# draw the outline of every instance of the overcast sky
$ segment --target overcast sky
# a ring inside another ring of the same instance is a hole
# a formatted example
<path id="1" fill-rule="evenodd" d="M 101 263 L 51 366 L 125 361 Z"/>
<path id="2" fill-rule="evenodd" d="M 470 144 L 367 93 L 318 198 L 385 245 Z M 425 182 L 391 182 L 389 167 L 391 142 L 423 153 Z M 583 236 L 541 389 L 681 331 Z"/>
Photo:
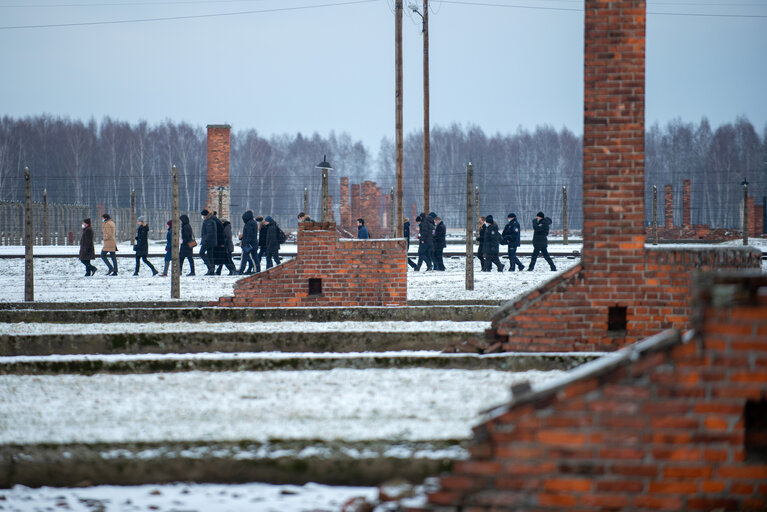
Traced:
<path id="1" fill-rule="evenodd" d="M 105 116 L 134 123 L 144 119 L 152 124 L 168 119 L 198 125 L 229 123 L 236 130 L 255 128 L 261 135 L 344 132 L 364 142 L 375 157 L 382 136 L 394 137 L 394 0 L 228 0 L 0 0 L 0 114 L 16 117 L 49 114 L 99 121 Z M 578 0 L 470 0 L 431 2 L 430 27 L 431 125 L 476 124 L 488 134 L 508 133 L 545 124 L 582 134 L 583 2 Z M 714 126 L 746 116 L 762 135 L 767 123 L 767 0 L 648 0 L 646 125 L 678 118 L 696 123 L 705 115 Z M 422 129 L 422 43 L 420 18 L 409 13 L 404 17 L 404 120 L 406 133 Z M 202 16 L 193 18 L 122 23 L 88 24 L 94 22 Z M 22 29 L 17 26 L 76 24 Z"/>

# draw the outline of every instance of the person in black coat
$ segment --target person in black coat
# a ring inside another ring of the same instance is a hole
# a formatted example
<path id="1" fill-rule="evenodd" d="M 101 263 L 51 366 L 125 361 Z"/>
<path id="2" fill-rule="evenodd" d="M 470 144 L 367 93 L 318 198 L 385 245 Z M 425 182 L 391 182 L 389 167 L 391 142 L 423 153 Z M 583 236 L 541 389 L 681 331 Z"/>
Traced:
<path id="1" fill-rule="evenodd" d="M 214 258 L 213 260 L 214 251 L 218 244 L 217 224 L 213 218 L 213 214 L 204 208 L 201 213 L 203 220 L 201 231 L 201 241 L 199 254 L 206 266 L 208 270 L 205 275 L 214 275 Z"/>
<path id="2" fill-rule="evenodd" d="M 138 227 L 136 235 L 134 248 L 135 256 L 135 267 L 134 276 L 139 276 L 140 262 L 143 261 L 152 270 L 153 276 L 157 275 L 159 273 L 147 258 L 148 252 L 148 233 L 149 229 L 144 217 L 140 216 L 137 220 Z"/>
<path id="3" fill-rule="evenodd" d="M 503 272 L 504 266 L 500 261 L 499 257 L 501 237 L 498 226 L 495 222 L 492 215 L 487 215 L 485 219 L 485 231 L 480 249 L 484 262 L 483 271 L 488 272 L 492 271 L 492 265 L 495 264 L 498 272 Z"/>
<path id="4" fill-rule="evenodd" d="M 94 233 L 91 224 L 91 218 L 87 218 L 83 220 L 82 227 L 83 231 L 80 242 L 79 258 L 85 267 L 86 270 L 85 277 L 95 275 L 97 268 L 90 263 L 95 258 L 94 237 Z"/>
<path id="5" fill-rule="evenodd" d="M 535 219 L 533 219 L 532 224 L 534 232 L 533 241 L 533 245 L 534 249 L 529 266 L 527 270 L 531 272 L 534 268 L 539 253 L 549 263 L 551 272 L 557 270 L 552 260 L 547 251 L 549 228 L 552 223 L 551 219 L 545 216 L 543 212 L 538 212 Z"/>
<path id="6" fill-rule="evenodd" d="M 179 273 L 183 272 L 182 271 L 184 259 L 189 261 L 191 271 L 187 276 L 195 276 L 195 271 L 193 257 L 193 249 L 190 245 L 190 243 L 195 241 L 192 228 L 188 216 L 182 213 L 179 218 L 181 222 L 181 241 L 179 251 Z"/>
<path id="7" fill-rule="evenodd" d="M 441 218 L 437 216 L 434 220 L 436 224 L 434 238 L 434 256 L 433 260 L 434 270 L 439 271 L 445 271 L 445 268 L 443 260 L 443 252 L 446 247 L 446 227 Z"/>
<path id="8" fill-rule="evenodd" d="M 480 225 L 477 231 L 477 236 L 476 240 L 478 243 L 478 250 L 476 256 L 480 263 L 481 269 L 484 270 L 485 266 L 484 259 L 482 255 L 482 246 L 484 238 L 485 233 L 487 228 L 485 221 L 486 220 L 483 215 L 480 219 Z"/>
<path id="9" fill-rule="evenodd" d="M 431 257 L 433 250 L 433 239 L 435 227 L 433 223 L 433 218 L 422 212 L 419 217 L 421 218 L 419 225 L 419 235 L 418 233 L 419 242 L 418 261 L 414 270 L 419 271 L 422 264 L 425 262 L 427 267 L 426 271 L 433 271 L 433 264 Z"/>
<path id="10" fill-rule="evenodd" d="M 224 219 L 221 221 L 223 228 L 222 230 L 223 234 L 224 260 L 218 264 L 216 272 L 217 276 L 221 274 L 222 267 L 225 266 L 229 271 L 229 275 L 236 275 L 237 271 L 232 259 L 234 247 L 232 239 L 231 223 L 228 220 Z"/>
<path id="11" fill-rule="evenodd" d="M 242 214 L 242 219 L 244 223 L 240 244 L 242 251 L 241 262 L 239 270 L 239 274 L 252 274 L 254 265 L 253 262 L 253 257 L 258 248 L 258 226 L 254 218 L 253 212 L 249 210 Z M 257 260 L 256 268 L 260 271 L 260 260 Z"/>
<path id="12" fill-rule="evenodd" d="M 226 262 L 226 240 L 223 223 L 217 216 L 217 212 L 213 211 L 212 220 L 216 223 L 217 242 L 213 252 L 213 265 L 214 267 L 224 265 Z"/>
<path id="13" fill-rule="evenodd" d="M 279 265 L 281 261 L 278 254 L 281 243 L 280 237 L 281 229 L 271 216 L 267 216 L 264 220 L 266 227 L 266 238 L 265 242 L 266 254 L 266 269 L 270 268 L 274 265 Z"/>
<path id="14" fill-rule="evenodd" d="M 524 266 L 516 255 L 517 250 L 520 245 L 520 226 L 515 213 L 508 213 L 508 221 L 502 233 L 502 244 L 507 245 L 508 247 L 508 256 L 510 264 L 510 271 L 513 272 L 517 267 L 519 271 L 524 270 Z"/>
<path id="15" fill-rule="evenodd" d="M 256 271 L 259 272 L 261 271 L 261 259 L 266 257 L 266 239 L 268 227 L 264 220 L 263 216 L 259 216 L 255 219 L 259 227 L 258 232 L 258 250 L 257 255 L 255 259 L 256 267 Z"/>
<path id="16" fill-rule="evenodd" d="M 159 275 L 167 278 L 167 272 L 169 267 L 172 260 L 172 220 L 168 220 L 166 224 L 167 227 L 165 252 L 166 252 L 164 259 L 164 267 L 163 272 Z"/>
<path id="17" fill-rule="evenodd" d="M 408 217 L 405 216 L 403 226 L 403 236 L 406 241 L 406 256 L 408 265 L 414 269 L 415 269 L 416 265 L 409 257 L 410 237 L 410 222 Z M 416 221 L 417 223 L 419 218 L 417 218 Z"/>

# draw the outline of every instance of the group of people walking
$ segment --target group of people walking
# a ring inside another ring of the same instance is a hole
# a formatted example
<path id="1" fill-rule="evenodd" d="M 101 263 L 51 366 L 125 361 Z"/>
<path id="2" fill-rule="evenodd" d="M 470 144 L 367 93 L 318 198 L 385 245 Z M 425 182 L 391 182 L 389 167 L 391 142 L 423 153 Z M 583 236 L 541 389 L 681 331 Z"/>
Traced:
<path id="1" fill-rule="evenodd" d="M 525 267 L 516 255 L 517 249 L 520 245 L 520 226 L 515 213 L 509 213 L 507 217 L 508 221 L 501 233 L 491 214 L 481 218 L 482 223 L 478 233 L 479 251 L 477 256 L 481 263 L 482 272 L 490 272 L 494 264 L 500 273 L 505 267 L 500 261 L 499 257 L 500 251 L 500 245 L 506 245 L 508 249 L 508 256 L 510 267 L 509 271 L 524 271 Z M 542 212 L 538 212 L 532 222 L 533 232 L 533 253 L 527 271 L 533 271 L 538 257 L 542 256 L 548 263 L 552 271 L 557 270 L 547 250 L 549 230 L 552 220 Z"/>
<path id="2" fill-rule="evenodd" d="M 203 275 L 220 275 L 223 267 L 229 269 L 229 275 L 250 274 L 261 271 L 261 259 L 266 257 L 266 270 L 280 263 L 279 248 L 288 238 L 271 216 L 255 217 L 252 211 L 246 211 L 242 216 L 244 224 L 243 231 L 239 235 L 242 257 L 239 270 L 235 267 L 232 257 L 234 247 L 231 224 L 227 219 L 218 219 L 216 212 L 205 209 L 201 211 L 202 225 L 200 236 L 199 254 L 208 271 Z M 139 275 L 141 262 L 148 266 L 153 275 L 167 276 L 172 256 L 172 232 L 173 220 L 167 220 L 167 227 L 164 266 L 161 274 L 148 259 L 148 239 L 149 227 L 144 216 L 137 218 L 137 229 L 133 248 L 135 255 L 135 264 L 134 277 Z M 116 229 L 115 224 L 108 213 L 103 213 L 102 218 L 103 244 L 100 257 L 107 267 L 107 276 L 118 276 L 118 267 L 116 255 L 117 247 L 115 235 Z M 188 260 L 190 269 L 188 276 L 195 276 L 194 249 L 197 245 L 188 215 L 179 215 L 180 227 L 179 269 L 183 270 L 184 260 Z M 85 276 L 92 276 L 96 274 L 97 268 L 90 262 L 95 258 L 94 233 L 91 223 L 91 218 L 83 219 L 82 227 L 83 231 L 80 243 L 79 258 L 86 270 Z"/>
<path id="3" fill-rule="evenodd" d="M 445 269 L 443 258 L 443 252 L 446 247 L 446 226 L 440 217 L 434 212 L 429 213 L 428 215 L 423 212 L 417 216 L 415 220 L 418 224 L 418 233 L 417 237 L 419 242 L 417 263 L 408 258 L 407 263 L 416 271 L 420 271 L 422 264 L 426 264 L 426 271 L 444 271 Z M 405 218 L 403 226 L 403 236 L 406 237 L 408 249 L 410 244 L 410 223 L 409 218 Z"/>

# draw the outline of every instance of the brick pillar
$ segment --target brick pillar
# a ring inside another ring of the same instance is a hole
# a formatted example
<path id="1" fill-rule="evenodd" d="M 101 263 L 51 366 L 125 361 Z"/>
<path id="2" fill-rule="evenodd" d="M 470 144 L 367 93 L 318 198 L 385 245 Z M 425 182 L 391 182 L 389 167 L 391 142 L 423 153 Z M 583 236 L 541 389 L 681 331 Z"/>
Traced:
<path id="1" fill-rule="evenodd" d="M 671 230 L 674 228 L 673 209 L 673 190 L 672 185 L 668 184 L 664 186 L 664 228 L 667 230 Z"/>
<path id="2" fill-rule="evenodd" d="M 691 220 L 691 181 L 692 180 L 688 179 L 683 180 L 682 219 L 682 225 L 684 229 L 690 229 L 692 225 Z"/>
<path id="3" fill-rule="evenodd" d="M 361 205 L 360 188 L 360 184 L 351 184 L 351 209 L 352 221 L 350 225 L 352 227 L 356 230 L 356 219 L 360 217 Z"/>
<path id="4" fill-rule="evenodd" d="M 757 205 L 759 206 L 754 206 L 753 229 L 751 233 L 751 237 L 760 237 L 764 232 L 764 209 L 762 205 Z"/>
<path id="5" fill-rule="evenodd" d="M 353 225 L 351 204 L 350 200 L 349 179 L 348 177 L 340 177 L 340 227 L 348 229 Z"/>
<path id="6" fill-rule="evenodd" d="M 749 196 L 747 199 L 748 219 L 748 224 L 747 228 L 749 237 L 753 237 L 758 236 L 762 233 L 756 233 L 756 225 L 755 218 L 756 214 L 755 207 L 754 198 Z"/>
<path id="7" fill-rule="evenodd" d="M 594 265 L 607 274 L 607 280 L 618 288 L 626 286 L 620 280 L 628 265 L 636 268 L 643 265 L 645 236 L 644 223 L 644 179 L 645 29 L 645 0 L 620 0 L 616 1 L 586 0 L 585 5 L 583 198 L 584 225 L 583 230 L 583 265 L 585 270 Z"/>
<path id="8" fill-rule="evenodd" d="M 381 208 L 382 212 L 382 228 L 386 231 L 387 235 L 385 236 L 389 237 L 391 232 L 391 225 L 392 221 L 391 216 L 391 211 L 392 207 L 391 202 L 391 196 L 387 193 L 382 194 L 382 204 Z"/>
<path id="9" fill-rule="evenodd" d="M 227 125 L 207 125 L 207 201 L 205 207 L 211 210 L 218 210 L 219 198 L 219 188 L 223 186 L 222 195 L 222 207 L 217 216 L 222 219 L 229 219 L 230 213 L 230 133 L 231 127 Z"/>

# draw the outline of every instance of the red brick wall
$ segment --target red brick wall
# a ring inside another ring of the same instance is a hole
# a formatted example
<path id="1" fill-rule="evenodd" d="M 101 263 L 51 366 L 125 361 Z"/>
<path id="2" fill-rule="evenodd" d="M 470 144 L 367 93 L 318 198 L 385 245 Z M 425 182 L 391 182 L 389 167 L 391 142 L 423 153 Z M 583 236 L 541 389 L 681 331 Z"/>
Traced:
<path id="1" fill-rule="evenodd" d="M 691 182 L 688 178 L 683 181 L 683 189 L 682 212 L 682 226 L 686 229 L 690 229 L 692 225 L 691 220 Z"/>
<path id="2" fill-rule="evenodd" d="M 342 227 L 347 229 L 353 225 L 353 222 L 351 206 L 349 184 L 349 177 L 340 177 L 340 223 Z"/>
<path id="3" fill-rule="evenodd" d="M 334 223 L 305 222 L 299 225 L 297 258 L 263 272 L 241 279 L 235 284 L 233 297 L 223 297 L 211 305 L 236 307 L 357 306 L 405 306 L 407 301 L 407 267 L 404 256 L 405 244 L 403 240 L 338 240 Z M 318 296 L 309 296 L 309 279 L 322 279 L 322 294 Z"/>
<path id="4" fill-rule="evenodd" d="M 673 192 L 672 185 L 668 184 L 664 186 L 664 223 L 663 227 L 667 230 L 672 230 L 674 227 L 673 210 Z"/>
<path id="5" fill-rule="evenodd" d="M 623 510 L 767 510 L 767 460 L 754 461 L 746 449 L 745 407 L 748 400 L 764 402 L 767 392 L 767 276 L 756 274 L 749 276 L 705 275 L 695 293 L 695 334 L 682 341 L 676 332 L 668 332 L 582 367 L 558 383 L 518 392 L 510 404 L 494 409 L 489 420 L 475 428 L 468 461 L 457 461 L 451 474 L 441 479 L 441 489 L 430 496 L 428 510 L 457 511 L 566 510 L 570 511 Z"/>
<path id="6" fill-rule="evenodd" d="M 207 202 L 206 207 L 212 211 L 218 209 L 219 187 L 224 187 L 222 194 L 222 208 L 217 217 L 228 220 L 230 209 L 230 133 L 231 127 L 227 125 L 207 125 Z"/>
<path id="7" fill-rule="evenodd" d="M 360 184 L 351 184 L 351 207 L 352 221 L 351 226 L 347 227 L 348 228 L 353 227 L 356 233 L 356 219 L 360 217 L 361 203 Z"/>

